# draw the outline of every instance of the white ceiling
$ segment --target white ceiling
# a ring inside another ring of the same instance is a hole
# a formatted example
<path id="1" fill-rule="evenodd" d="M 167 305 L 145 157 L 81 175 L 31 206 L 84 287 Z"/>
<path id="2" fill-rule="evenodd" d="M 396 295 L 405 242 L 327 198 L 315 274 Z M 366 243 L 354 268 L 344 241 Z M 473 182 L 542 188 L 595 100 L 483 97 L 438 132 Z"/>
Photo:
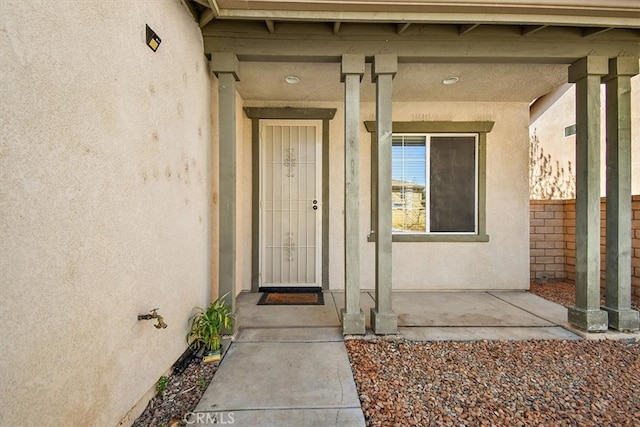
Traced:
<path id="1" fill-rule="evenodd" d="M 480 102 L 484 101 L 505 102 L 530 102 L 567 82 L 567 65 L 515 64 L 465 64 L 461 63 L 443 64 L 400 63 L 393 84 L 393 98 L 395 102 L 428 101 L 448 102 L 465 101 Z M 237 87 L 244 100 L 252 101 L 325 101 L 338 102 L 344 99 L 344 86 L 340 81 L 340 63 L 294 63 L 242 62 L 240 66 L 241 79 Z M 361 87 L 361 99 L 365 102 L 375 101 L 375 86 L 371 81 L 371 67 L 368 63 Z M 293 85 L 284 82 L 287 75 L 294 75 L 300 78 L 300 83 Z M 442 80 L 451 76 L 458 76 L 459 82 L 452 85 L 443 85 Z"/>

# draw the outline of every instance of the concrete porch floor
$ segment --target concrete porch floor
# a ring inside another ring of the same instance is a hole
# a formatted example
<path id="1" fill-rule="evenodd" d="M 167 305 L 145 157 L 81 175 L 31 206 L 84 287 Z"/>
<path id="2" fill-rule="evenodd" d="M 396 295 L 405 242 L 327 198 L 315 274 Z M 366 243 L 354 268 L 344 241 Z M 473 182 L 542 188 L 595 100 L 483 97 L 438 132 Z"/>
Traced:
<path id="1" fill-rule="evenodd" d="M 412 340 L 430 340 L 527 339 L 579 339 L 575 335 L 561 326 L 568 327 L 566 308 L 524 291 L 496 291 L 492 292 L 393 292 L 393 310 L 398 316 L 399 334 Z M 238 316 L 240 329 L 267 328 L 340 327 L 339 313 L 344 307 L 344 292 L 325 292 L 325 306 L 256 306 L 261 293 L 243 293 L 238 298 Z M 366 328 L 370 330 L 370 309 L 375 305 L 373 291 L 362 291 L 360 298 L 360 304 L 366 318 Z"/>
<path id="2" fill-rule="evenodd" d="M 241 293 L 237 300 L 239 331 L 196 409 L 196 413 L 209 414 L 208 420 L 234 420 L 234 426 L 365 426 L 364 419 L 341 332 L 339 314 L 344 305 L 344 292 L 325 292 L 325 304 L 321 306 L 257 306 L 261 293 Z M 411 340 L 510 340 L 553 339 L 576 340 L 581 338 L 562 327 L 568 318 L 566 308 L 526 292 L 394 292 L 393 297 L 393 310 L 398 313 L 399 335 Z M 363 291 L 360 300 L 369 329 L 369 313 L 374 304 L 373 292 Z M 198 425 L 206 425 L 206 417 Z"/>

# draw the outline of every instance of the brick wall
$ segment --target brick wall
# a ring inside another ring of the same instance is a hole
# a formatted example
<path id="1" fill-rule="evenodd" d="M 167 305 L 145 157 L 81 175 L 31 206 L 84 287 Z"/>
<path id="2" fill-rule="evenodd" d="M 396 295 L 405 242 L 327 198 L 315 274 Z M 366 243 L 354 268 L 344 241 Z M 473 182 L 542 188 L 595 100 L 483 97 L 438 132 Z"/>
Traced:
<path id="1" fill-rule="evenodd" d="M 545 201 L 531 200 L 530 205 L 530 280 L 561 279 L 567 279 L 566 260 L 565 200 L 551 200 Z"/>
<path id="2" fill-rule="evenodd" d="M 531 200 L 530 205 L 530 280 L 575 280 L 575 200 Z M 640 195 L 635 195 L 632 199 L 633 218 L 632 223 L 632 294 L 640 298 Z M 601 269 L 602 287 L 604 283 L 606 263 L 605 252 L 605 226 L 606 214 L 605 205 L 606 201 L 603 197 L 601 201 Z"/>

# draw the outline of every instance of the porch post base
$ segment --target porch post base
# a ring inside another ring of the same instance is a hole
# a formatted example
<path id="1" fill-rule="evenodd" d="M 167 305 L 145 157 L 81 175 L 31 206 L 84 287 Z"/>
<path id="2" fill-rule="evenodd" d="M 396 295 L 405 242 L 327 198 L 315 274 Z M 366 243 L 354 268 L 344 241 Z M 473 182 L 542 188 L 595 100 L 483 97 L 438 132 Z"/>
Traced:
<path id="1" fill-rule="evenodd" d="M 366 330 L 365 325 L 365 316 L 363 311 L 361 310 L 357 313 L 347 313 L 345 309 L 341 309 L 341 313 L 342 325 L 342 329 L 343 335 L 364 335 Z"/>
<path id="2" fill-rule="evenodd" d="M 586 310 L 576 307 L 570 307 L 568 310 L 568 320 L 570 324 L 586 332 L 604 332 L 608 330 L 608 316 L 606 311 L 598 310 Z"/>
<path id="3" fill-rule="evenodd" d="M 378 335 L 391 335 L 398 334 L 398 327 L 397 322 L 398 318 L 396 314 L 391 312 L 381 313 L 382 312 L 377 312 L 375 308 L 371 308 L 371 325 L 374 333 Z"/>
<path id="4" fill-rule="evenodd" d="M 625 310 L 618 310 L 603 306 L 602 309 L 608 313 L 608 324 L 610 328 L 620 331 L 636 331 L 640 329 L 640 312 L 631 309 Z"/>

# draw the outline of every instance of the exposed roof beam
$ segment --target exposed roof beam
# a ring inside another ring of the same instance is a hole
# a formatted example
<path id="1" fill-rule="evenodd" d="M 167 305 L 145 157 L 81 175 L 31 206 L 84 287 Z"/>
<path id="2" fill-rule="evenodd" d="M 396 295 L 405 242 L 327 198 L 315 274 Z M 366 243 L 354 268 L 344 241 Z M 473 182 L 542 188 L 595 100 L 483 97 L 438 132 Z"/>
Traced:
<path id="1" fill-rule="evenodd" d="M 463 35 L 468 33 L 480 26 L 479 22 L 474 24 L 464 24 L 459 26 L 459 35 Z"/>
<path id="2" fill-rule="evenodd" d="M 548 25 L 539 25 L 535 26 L 523 26 L 522 29 L 522 33 L 521 31 L 522 36 L 526 36 L 534 34 L 548 27 Z"/>
<path id="3" fill-rule="evenodd" d="M 639 38 L 627 34 L 620 38 L 616 34 L 615 43 L 595 37 L 586 39 L 578 36 L 573 28 L 556 28 L 552 38 L 542 40 L 537 37 L 521 37 L 519 31 L 514 34 L 513 29 L 489 25 L 485 31 L 472 32 L 463 37 L 470 43 L 461 44 L 457 32 L 451 34 L 451 27 L 435 28 L 427 34 L 417 32 L 408 38 L 400 36 L 389 40 L 388 27 L 374 28 L 367 32 L 367 38 L 341 40 L 334 36 L 325 22 L 323 31 L 277 32 L 278 37 L 264 32 L 264 26 L 254 23 L 246 26 L 253 30 L 245 32 L 240 39 L 235 25 L 224 25 L 224 20 L 215 20 L 220 26 L 210 25 L 203 29 L 203 35 L 206 53 L 226 51 L 236 53 L 241 60 L 284 60 L 313 62 L 338 60 L 345 52 L 356 51 L 371 57 L 379 52 L 382 42 L 385 46 L 385 50 L 397 53 L 400 61 L 409 62 L 482 62 L 557 63 L 570 64 L 594 51 L 603 56 L 618 56 L 622 50 L 629 56 L 640 55 Z"/>
<path id="4" fill-rule="evenodd" d="M 194 5 L 191 1 L 187 0 L 184 0 L 182 1 L 188 9 L 191 14 L 196 21 L 199 21 L 199 14 Z"/>
<path id="5" fill-rule="evenodd" d="M 583 29 L 582 33 L 583 37 L 591 37 L 604 33 L 613 29 L 615 29 L 612 27 L 608 27 L 604 28 L 587 28 Z"/>
<path id="6" fill-rule="evenodd" d="M 270 33 L 273 34 L 275 33 L 275 22 L 272 20 L 265 20 L 266 25 Z"/>
<path id="7" fill-rule="evenodd" d="M 340 21 L 335 21 L 333 25 L 333 33 L 334 35 L 338 34 L 340 29 L 341 23 Z"/>
<path id="8" fill-rule="evenodd" d="M 206 9 L 201 15 L 199 21 L 199 25 L 201 29 L 214 19 L 216 18 L 214 11 L 210 9 Z"/>
<path id="9" fill-rule="evenodd" d="M 402 23 L 397 25 L 397 34 L 401 34 L 408 29 L 411 24 L 412 23 Z"/>
<path id="10" fill-rule="evenodd" d="M 219 17 L 220 13 L 219 8 L 217 4 L 217 0 L 182 0 L 187 6 L 198 22 L 201 29 L 205 26 L 210 22 L 215 19 Z M 203 6 L 205 9 L 201 12 L 198 18 L 197 13 L 195 6 L 194 8 L 194 3 Z"/>

